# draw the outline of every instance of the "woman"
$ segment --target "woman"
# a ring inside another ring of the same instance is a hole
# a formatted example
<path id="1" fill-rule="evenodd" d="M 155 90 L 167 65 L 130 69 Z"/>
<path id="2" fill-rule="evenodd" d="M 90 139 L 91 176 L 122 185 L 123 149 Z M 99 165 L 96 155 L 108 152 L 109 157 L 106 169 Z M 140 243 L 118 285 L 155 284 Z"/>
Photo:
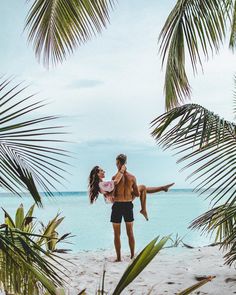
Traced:
<path id="1" fill-rule="evenodd" d="M 89 196 L 91 204 L 95 202 L 98 197 L 99 193 L 103 194 L 106 202 L 114 203 L 114 198 L 113 193 L 115 189 L 115 186 L 119 183 L 123 176 L 126 170 L 126 166 L 123 165 L 117 174 L 114 180 L 108 181 L 104 181 L 105 176 L 105 172 L 100 166 L 95 166 L 91 171 L 89 177 Z M 148 217 L 146 206 L 146 194 L 152 194 L 158 192 L 163 191 L 167 192 L 170 187 L 174 185 L 173 183 L 167 185 L 158 187 L 147 187 L 144 185 L 138 185 L 139 192 L 139 196 L 134 196 L 133 199 L 136 197 L 140 197 L 141 208 L 140 213 L 144 216 L 147 221 Z"/>

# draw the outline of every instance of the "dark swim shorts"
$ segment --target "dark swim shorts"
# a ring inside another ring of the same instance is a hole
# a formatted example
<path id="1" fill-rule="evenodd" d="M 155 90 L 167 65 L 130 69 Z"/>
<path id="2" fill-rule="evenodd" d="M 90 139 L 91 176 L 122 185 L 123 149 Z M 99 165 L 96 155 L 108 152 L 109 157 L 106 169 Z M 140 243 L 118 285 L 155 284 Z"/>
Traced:
<path id="1" fill-rule="evenodd" d="M 130 222 L 134 221 L 133 212 L 133 203 L 131 202 L 115 202 L 112 206 L 112 210 L 111 217 L 110 221 L 114 223 L 121 223 L 122 219 L 123 216 L 125 222 Z"/>

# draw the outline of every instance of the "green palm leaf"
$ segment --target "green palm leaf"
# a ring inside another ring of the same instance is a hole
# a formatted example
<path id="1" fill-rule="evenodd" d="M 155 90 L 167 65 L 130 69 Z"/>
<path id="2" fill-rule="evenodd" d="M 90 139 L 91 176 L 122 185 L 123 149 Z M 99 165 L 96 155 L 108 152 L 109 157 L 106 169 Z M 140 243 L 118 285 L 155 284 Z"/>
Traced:
<path id="1" fill-rule="evenodd" d="M 226 263 L 231 264 L 235 262 L 236 258 L 236 205 L 223 204 L 212 209 L 208 211 L 201 215 L 192 222 L 190 227 L 193 229 L 199 229 L 203 232 L 206 232 L 211 234 L 215 233 L 215 242 L 219 243 L 224 250 L 228 250 L 228 252 L 225 256 L 226 260 Z"/>
<path id="2" fill-rule="evenodd" d="M 234 77 L 234 83 L 233 98 L 233 111 L 235 115 L 236 118 L 236 74 Z"/>
<path id="3" fill-rule="evenodd" d="M 232 10 L 232 15 L 231 26 L 231 30 L 230 41 L 229 45 L 232 50 L 234 51 L 236 48 L 236 0 L 234 3 L 234 6 Z M 231 6 L 233 6 L 232 3 Z M 230 2 L 232 2 L 231 0 Z"/>
<path id="4" fill-rule="evenodd" d="M 178 0 L 168 17 L 162 29 L 159 37 L 160 45 L 160 52 L 162 56 L 162 64 L 166 61 L 165 88 L 165 100 L 167 110 L 180 105 L 185 99 L 190 97 L 191 91 L 185 68 L 185 53 L 187 48 L 194 73 L 197 71 L 197 63 L 202 64 L 202 59 L 201 55 L 208 58 L 210 52 L 218 51 L 221 43 L 223 42 L 226 32 L 226 21 L 232 9 L 233 1 L 219 0 L 204 1 L 196 0 Z"/>
<path id="5" fill-rule="evenodd" d="M 159 252 L 163 247 L 167 241 L 168 241 L 169 237 L 165 237 L 158 241 L 158 237 L 157 237 L 146 246 L 141 252 L 132 262 L 125 271 L 112 294 L 115 295 L 119 295 L 143 270 L 150 262 Z"/>
<path id="6" fill-rule="evenodd" d="M 61 222 L 58 218 L 58 214 L 49 224 L 53 229 L 44 236 L 45 230 L 41 225 L 41 232 L 37 222 L 35 222 L 29 226 L 26 222 L 28 218 L 32 218 L 32 216 L 35 205 L 31 206 L 25 215 L 22 203 L 15 212 L 15 223 L 9 214 L 4 209 L 5 215 L 5 224 L 0 225 L 0 290 L 4 289 L 9 294 L 19 294 L 32 295 L 47 294 L 43 291 L 47 290 L 49 294 L 59 294 L 56 286 L 61 286 L 64 282 L 61 277 L 62 273 L 65 277 L 66 275 L 59 260 L 61 257 L 56 256 L 53 251 L 57 249 L 55 244 L 52 249 L 47 246 L 48 241 L 53 241 L 55 230 Z M 57 237 L 56 244 L 60 242 L 67 234 L 66 234 L 61 237 Z M 43 239 L 45 243 L 39 242 Z"/>
<path id="7" fill-rule="evenodd" d="M 27 17 L 25 26 L 29 32 L 28 40 L 33 43 L 36 56 L 39 60 L 43 57 L 43 63 L 48 66 L 50 63 L 54 65 L 59 62 L 61 62 L 70 54 L 72 54 L 77 47 L 88 40 L 94 35 L 101 32 L 102 28 L 107 26 L 106 24 L 109 20 L 109 13 L 114 4 L 114 0 L 34 0 Z"/>
<path id="8" fill-rule="evenodd" d="M 1 171 L 0 180 L 0 187 L 18 195 L 20 191 L 25 190 L 29 191 L 37 204 L 41 204 L 41 198 L 37 186 L 48 195 L 52 195 L 51 190 L 56 190 L 55 184 L 60 183 L 64 178 L 62 175 L 66 170 L 62 167 L 67 163 L 62 159 L 68 156 L 67 152 L 56 147 L 61 141 L 56 138 L 64 133 L 58 130 L 62 127 L 47 125 L 58 118 L 55 116 L 47 116 L 31 119 L 32 114 L 44 106 L 42 101 L 34 101 L 32 96 L 24 96 L 24 88 L 19 85 L 13 85 L 11 80 L 2 78 L 0 81 L 0 167 Z"/>
<path id="9" fill-rule="evenodd" d="M 201 194 L 206 193 L 217 203 L 227 196 L 227 203 L 233 204 L 236 200 L 236 179 L 235 175 L 236 153 L 236 125 L 223 119 L 199 105 L 193 104 L 187 104 L 172 110 L 160 116 L 151 123 L 154 128 L 152 134 L 159 144 L 166 149 L 170 148 L 182 156 L 177 162 L 188 161 L 183 169 L 195 167 L 194 171 L 189 176 L 193 182 L 197 180 L 198 184 L 195 190 Z"/>
<path id="10" fill-rule="evenodd" d="M 63 282 L 61 277 L 59 275 L 60 270 L 52 266 L 50 261 L 42 256 L 42 249 L 37 246 L 31 238 L 29 234 L 24 233 L 18 230 L 9 228 L 8 227 L 0 230 L 0 246 L 1 244 L 0 253 L 0 281 L 7 287 L 7 291 L 13 292 L 18 294 L 39 294 L 35 293 L 39 285 L 37 286 L 36 282 L 40 282 L 51 294 L 56 294 L 56 286 L 60 286 Z M 32 293 L 28 290 L 28 285 L 23 283 L 26 278 L 31 276 L 34 285 Z"/>
<path id="11" fill-rule="evenodd" d="M 196 229 L 200 229 L 204 232 L 212 233 L 212 232 L 216 231 L 215 242 L 217 242 L 221 243 L 228 248 L 229 244 L 224 243 L 226 239 L 228 239 L 234 229 L 236 222 L 236 206 L 234 205 L 223 204 L 223 205 L 218 206 L 204 213 L 198 217 L 192 222 L 191 227 L 191 228 Z"/>
<path id="12" fill-rule="evenodd" d="M 236 199 L 236 179 L 235 175 L 236 167 L 236 125 L 219 117 L 219 116 L 196 104 L 190 104 L 175 108 L 159 117 L 152 122 L 154 129 L 152 134 L 161 145 L 166 149 L 170 148 L 176 151 L 181 157 L 177 162 L 188 161 L 184 168 L 194 168 L 194 171 L 188 177 L 198 182 L 198 186 L 194 189 L 202 194 L 207 193 L 210 198 L 214 201 L 214 207 L 219 201 L 224 202 L 224 204 L 213 208 L 197 218 L 192 223 L 190 227 L 200 229 L 204 232 L 216 234 L 216 241 L 221 243 L 222 247 L 230 250 L 225 256 L 227 263 L 232 264 L 236 259 L 236 229 L 235 225 L 236 217 L 236 209 L 235 205 Z"/>

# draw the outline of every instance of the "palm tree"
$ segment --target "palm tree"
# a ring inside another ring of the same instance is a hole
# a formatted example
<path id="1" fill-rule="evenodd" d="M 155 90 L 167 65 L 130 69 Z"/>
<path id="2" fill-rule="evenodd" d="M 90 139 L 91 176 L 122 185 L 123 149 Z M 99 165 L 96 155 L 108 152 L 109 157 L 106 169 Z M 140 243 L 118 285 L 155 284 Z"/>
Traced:
<path id="1" fill-rule="evenodd" d="M 39 101 L 34 99 L 34 95 L 25 95 L 26 88 L 19 84 L 13 83 L 12 79 L 0 77 L 0 166 L 1 170 L 0 179 L 0 188 L 14 194 L 21 196 L 23 192 L 29 192 L 38 206 L 42 205 L 39 189 L 43 190 L 45 195 L 52 196 L 51 189 L 56 190 L 56 184 L 61 183 L 64 178 L 65 164 L 65 157 L 68 157 L 68 152 L 58 147 L 62 140 L 57 138 L 63 134 L 60 126 L 49 126 L 51 122 L 58 118 L 55 116 L 41 116 L 32 119 L 32 115 L 38 111 L 45 105 L 45 101 Z M 56 294 L 56 286 L 60 286 L 63 282 L 59 274 L 61 270 L 51 263 L 56 261 L 51 252 L 55 252 L 55 244 L 58 240 L 55 230 L 62 220 L 57 217 L 50 222 L 42 234 L 36 234 L 32 231 L 36 228 L 32 224 L 33 206 L 29 211 L 25 217 L 21 206 L 16 213 L 15 224 L 8 213 L 4 210 L 6 219 L 4 224 L 0 225 L 0 274 L 1 288 L 3 287 L 6 294 L 39 294 L 39 289 L 47 290 L 47 294 Z M 45 259 L 45 255 L 52 261 Z"/>
<path id="2" fill-rule="evenodd" d="M 236 180 L 235 176 L 236 166 L 236 126 L 234 122 L 229 122 L 201 106 L 196 104 L 182 104 L 186 98 L 190 96 L 190 87 L 185 69 L 185 46 L 187 47 L 193 70 L 196 74 L 198 62 L 202 67 L 202 55 L 208 58 L 209 52 L 217 52 L 230 27 L 230 36 L 229 47 L 234 51 L 236 47 L 236 1 L 187 1 L 182 0 L 177 2 L 167 19 L 160 35 L 160 47 L 163 65 L 166 59 L 165 94 L 167 112 L 155 119 L 152 123 L 154 129 L 152 134 L 161 146 L 166 149 L 170 148 L 177 151 L 181 156 L 177 162 L 188 161 L 184 168 L 196 168 L 188 177 L 199 183 L 195 190 L 201 194 L 207 193 L 213 205 L 212 209 L 195 219 L 191 224 L 191 228 L 197 228 L 208 233 L 216 232 L 216 239 L 228 252 L 225 257 L 228 264 L 232 264 L 236 259 L 236 234 L 235 230 L 236 212 L 235 202 L 236 198 Z"/>
<path id="3" fill-rule="evenodd" d="M 230 264 L 236 260 L 236 204 L 236 179 L 235 175 L 236 167 L 236 124 L 225 120 L 212 112 L 197 104 L 187 104 L 174 108 L 157 118 L 152 122 L 153 130 L 152 134 L 159 144 L 165 149 L 171 149 L 176 151 L 176 154 L 181 155 L 178 162 L 187 162 L 184 168 L 194 168 L 194 170 L 189 176 L 193 182 L 198 182 L 195 190 L 201 194 L 206 194 L 213 204 L 213 208 L 196 219 L 191 225 L 192 228 L 197 228 L 208 233 L 216 232 L 216 241 L 221 243 L 221 246 L 229 250 L 225 260 Z"/>
<path id="4" fill-rule="evenodd" d="M 33 95 L 25 95 L 26 87 L 21 86 L 21 84 L 13 84 L 12 79 L 4 79 L 3 76 L 0 80 L 0 160 L 0 166 L 1 170 L 0 179 L 0 187 L 14 194 L 19 194 L 23 191 L 28 191 L 38 205 L 42 205 L 41 198 L 38 189 L 44 191 L 46 195 L 51 196 L 52 194 L 51 190 L 56 190 L 56 184 L 60 183 L 64 178 L 65 169 L 62 167 L 66 164 L 65 159 L 68 155 L 66 151 L 58 147 L 62 141 L 57 138 L 64 133 L 59 126 L 51 126 L 47 124 L 57 119 L 57 116 L 41 116 L 37 118 L 31 118 L 36 111 L 40 111 L 46 102 L 35 100 Z"/>

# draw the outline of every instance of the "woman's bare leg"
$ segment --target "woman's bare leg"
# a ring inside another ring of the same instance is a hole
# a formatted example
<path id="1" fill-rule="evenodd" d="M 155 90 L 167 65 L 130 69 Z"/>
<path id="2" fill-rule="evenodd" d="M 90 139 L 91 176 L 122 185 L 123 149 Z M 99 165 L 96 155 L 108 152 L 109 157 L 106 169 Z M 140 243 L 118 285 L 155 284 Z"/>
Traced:
<path id="1" fill-rule="evenodd" d="M 139 185 L 138 188 L 140 193 L 139 197 L 140 197 L 141 208 L 140 213 L 144 216 L 147 221 L 148 219 L 148 217 L 146 205 L 146 197 L 147 193 L 150 194 L 156 193 L 162 191 L 168 192 L 166 191 L 168 191 L 170 187 L 174 185 L 174 183 L 169 184 L 164 186 L 154 187 L 147 187 L 144 185 Z"/>
<path id="2" fill-rule="evenodd" d="M 141 208 L 140 213 L 144 216 L 146 220 L 148 220 L 148 216 L 146 206 L 146 195 L 147 191 L 146 190 L 146 186 L 142 185 L 139 185 L 138 187 L 140 194 L 140 200 Z"/>
<path id="3" fill-rule="evenodd" d="M 164 186 L 154 187 L 146 187 L 146 193 L 150 194 L 158 192 L 163 191 L 167 192 L 168 191 L 170 187 L 174 185 L 174 183 L 169 184 Z"/>

